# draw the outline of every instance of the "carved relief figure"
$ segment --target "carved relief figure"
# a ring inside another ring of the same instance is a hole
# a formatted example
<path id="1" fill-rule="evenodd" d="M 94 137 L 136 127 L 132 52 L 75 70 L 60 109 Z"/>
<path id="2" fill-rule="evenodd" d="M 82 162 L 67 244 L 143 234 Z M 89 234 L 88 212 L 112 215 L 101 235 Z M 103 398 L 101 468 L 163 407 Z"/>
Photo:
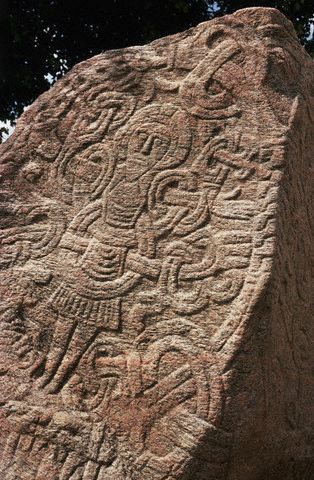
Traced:
<path id="1" fill-rule="evenodd" d="M 57 321 L 54 338 L 42 382 L 50 381 L 52 375 L 59 376 L 61 382 L 67 370 L 77 362 L 89 343 L 86 334 L 91 339 L 102 329 L 118 330 L 121 322 L 120 306 L 122 296 L 127 294 L 145 275 L 127 269 L 126 260 L 128 252 L 134 250 L 147 257 L 151 256 L 156 242 L 154 231 L 149 228 L 148 201 L 148 192 L 152 178 L 160 171 L 167 167 L 173 168 L 184 162 L 189 152 L 190 138 L 186 114 L 181 110 L 170 105 L 157 106 L 141 109 L 119 136 L 117 142 L 123 141 L 122 150 L 125 156 L 116 160 L 114 172 L 103 192 L 99 192 L 100 198 L 82 210 L 70 225 L 60 244 L 63 258 L 67 258 L 64 252 L 69 251 L 69 269 L 64 272 L 64 278 L 50 300 L 53 308 L 61 313 L 61 319 Z M 59 372 L 53 371 L 64 353 L 63 364 L 59 368 Z M 70 339 L 64 335 L 65 322 Z M 121 145 L 118 144 L 116 148 L 121 154 Z M 67 345 L 68 353 L 64 352 L 64 345 Z M 63 318 L 64 314 L 68 315 L 67 322 Z M 147 244 L 144 251 L 145 235 Z"/>

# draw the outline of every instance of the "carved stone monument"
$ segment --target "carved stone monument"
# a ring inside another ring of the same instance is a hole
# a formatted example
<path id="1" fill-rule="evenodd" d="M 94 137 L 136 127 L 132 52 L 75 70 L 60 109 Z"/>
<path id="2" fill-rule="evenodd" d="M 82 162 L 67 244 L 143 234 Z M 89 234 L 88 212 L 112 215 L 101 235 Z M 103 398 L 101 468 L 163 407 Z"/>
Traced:
<path id="1" fill-rule="evenodd" d="M 314 64 L 301 47 L 289 21 L 275 9 L 250 8 L 146 45 L 107 52 L 77 65 L 24 113 L 12 137 L 0 147 L 1 172 L 0 419 L 0 479 L 8 480 L 310 480 L 314 478 L 314 387 L 313 246 Z"/>

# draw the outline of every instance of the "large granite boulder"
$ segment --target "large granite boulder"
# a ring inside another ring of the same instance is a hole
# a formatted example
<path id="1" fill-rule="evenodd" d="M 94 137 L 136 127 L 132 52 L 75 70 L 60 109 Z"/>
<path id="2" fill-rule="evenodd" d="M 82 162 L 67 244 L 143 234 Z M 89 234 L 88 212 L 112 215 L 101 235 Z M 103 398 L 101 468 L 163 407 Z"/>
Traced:
<path id="1" fill-rule="evenodd" d="M 290 22 L 275 9 L 251 8 L 144 46 L 106 52 L 76 66 L 23 114 L 12 137 L 1 146 L 1 207 L 0 400 L 1 404 L 0 461 L 1 480 L 310 480 L 314 478 L 314 390 L 313 243 L 314 65 L 298 42 Z"/>

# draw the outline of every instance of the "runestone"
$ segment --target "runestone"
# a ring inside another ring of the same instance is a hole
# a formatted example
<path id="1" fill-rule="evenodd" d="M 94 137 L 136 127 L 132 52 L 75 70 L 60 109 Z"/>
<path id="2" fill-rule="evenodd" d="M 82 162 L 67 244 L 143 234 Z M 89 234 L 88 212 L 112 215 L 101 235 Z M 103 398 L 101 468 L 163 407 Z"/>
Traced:
<path id="1" fill-rule="evenodd" d="M 314 479 L 314 359 L 313 250 L 314 64 L 299 43 L 291 23 L 275 9 L 250 8 L 142 46 L 105 52 L 77 65 L 24 112 L 13 135 L 1 146 L 0 237 L 0 479 L 5 480 L 305 480 Z"/>

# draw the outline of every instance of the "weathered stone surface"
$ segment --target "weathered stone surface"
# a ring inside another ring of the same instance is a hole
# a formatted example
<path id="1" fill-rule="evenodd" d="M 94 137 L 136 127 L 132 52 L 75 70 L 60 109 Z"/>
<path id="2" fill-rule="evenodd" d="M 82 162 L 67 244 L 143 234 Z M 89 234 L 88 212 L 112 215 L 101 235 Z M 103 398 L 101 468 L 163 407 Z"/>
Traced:
<path id="1" fill-rule="evenodd" d="M 144 46 L 108 52 L 80 64 L 41 97 L 22 115 L 15 133 L 1 148 L 1 279 L 0 382 L 1 402 L 0 463 L 1 479 L 10 480 L 178 480 L 267 480 L 312 480 L 314 473 L 313 169 L 313 124 L 314 66 L 298 42 L 290 23 L 275 9 L 252 8 Z"/>

